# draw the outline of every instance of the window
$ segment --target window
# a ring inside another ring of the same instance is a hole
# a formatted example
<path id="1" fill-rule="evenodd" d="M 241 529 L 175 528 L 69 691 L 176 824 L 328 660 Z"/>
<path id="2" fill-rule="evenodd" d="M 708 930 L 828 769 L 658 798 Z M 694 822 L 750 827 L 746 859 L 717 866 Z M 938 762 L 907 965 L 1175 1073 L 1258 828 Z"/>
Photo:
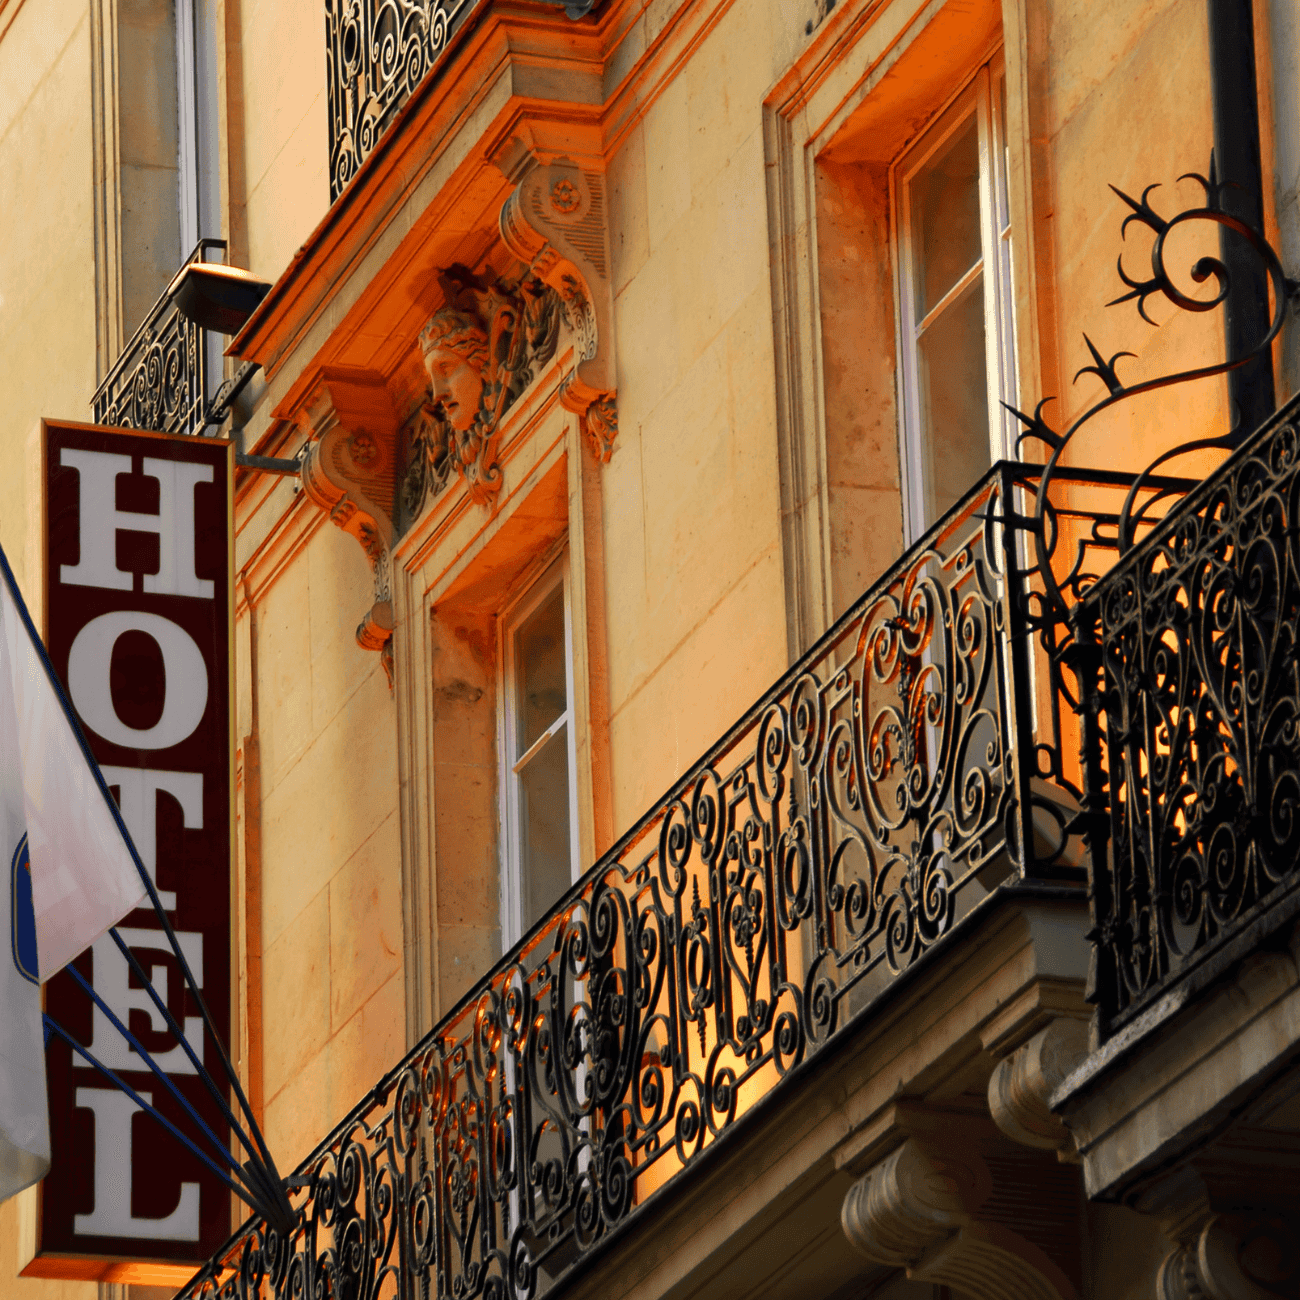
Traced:
<path id="1" fill-rule="evenodd" d="M 501 736 L 503 812 L 502 933 L 506 948 L 517 941 L 574 881 L 578 863 L 573 711 L 572 641 L 567 556 L 552 566 L 501 619 Z"/>
<path id="2" fill-rule="evenodd" d="M 980 69 L 975 78 L 894 165 L 891 176 L 897 244 L 901 425 L 905 515 L 909 540 L 914 539 L 962 496 L 994 460 L 1011 454 L 1014 444 L 1013 420 L 999 402 L 1016 403 L 1016 387 L 1005 131 L 1005 77 L 999 59 Z"/>

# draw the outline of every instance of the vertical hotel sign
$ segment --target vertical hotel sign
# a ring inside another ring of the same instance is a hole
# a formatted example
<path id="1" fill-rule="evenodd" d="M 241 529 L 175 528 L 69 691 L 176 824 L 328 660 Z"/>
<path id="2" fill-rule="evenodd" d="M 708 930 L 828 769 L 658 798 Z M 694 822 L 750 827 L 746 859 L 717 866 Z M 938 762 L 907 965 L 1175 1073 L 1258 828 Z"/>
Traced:
<path id="1" fill-rule="evenodd" d="M 231 618 L 232 614 L 231 444 L 221 439 L 180 437 L 49 422 L 44 423 L 46 639 L 51 658 L 159 896 L 219 1032 L 229 1043 L 232 808 Z M 230 1233 L 230 1193 L 204 1165 L 62 1042 L 53 1038 L 46 1049 L 53 1165 L 42 1185 L 37 1255 L 26 1274 L 163 1280 L 157 1273 L 110 1269 L 112 1260 L 194 1265 L 209 1256 Z M 108 935 L 74 963 L 219 1138 L 229 1140 L 220 1109 Z M 47 985 L 48 1011 L 187 1135 L 201 1140 L 192 1119 L 65 972 Z M 213 1078 L 225 1081 L 156 914 L 145 907 L 117 927 Z"/>

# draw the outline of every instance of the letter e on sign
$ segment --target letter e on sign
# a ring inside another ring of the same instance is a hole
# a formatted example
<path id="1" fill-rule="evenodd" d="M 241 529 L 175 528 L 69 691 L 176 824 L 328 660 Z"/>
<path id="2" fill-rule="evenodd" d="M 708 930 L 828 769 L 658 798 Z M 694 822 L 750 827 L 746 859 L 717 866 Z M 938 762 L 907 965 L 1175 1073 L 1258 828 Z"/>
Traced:
<path id="1" fill-rule="evenodd" d="M 43 428 L 45 636 L 49 654 L 227 1046 L 231 1027 L 232 695 L 232 446 L 226 440 L 162 435 L 45 421 Z M 211 1171 L 56 1038 L 46 1048 L 53 1164 L 41 1190 L 37 1256 L 23 1271 L 26 1276 L 97 1278 L 111 1262 L 115 1281 L 181 1282 L 226 1239 L 231 1229 L 230 1193 Z M 104 939 L 74 963 L 214 1133 L 226 1140 L 224 1117 L 117 948 Z M 185 1133 L 193 1128 L 182 1107 L 66 972 L 47 983 L 47 1009 Z M 211 1074 L 221 1073 L 157 916 L 143 907 L 117 930 Z"/>

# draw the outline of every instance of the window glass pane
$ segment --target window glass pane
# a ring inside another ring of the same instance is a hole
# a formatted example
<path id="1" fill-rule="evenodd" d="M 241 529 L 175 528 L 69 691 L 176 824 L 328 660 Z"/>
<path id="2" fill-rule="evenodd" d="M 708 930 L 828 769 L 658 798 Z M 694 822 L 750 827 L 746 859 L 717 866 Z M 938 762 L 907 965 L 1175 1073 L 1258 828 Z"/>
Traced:
<path id="1" fill-rule="evenodd" d="M 910 183 L 913 254 L 915 261 L 916 318 L 918 323 L 956 282 L 981 258 L 978 125 L 973 112 L 944 144 L 923 164 Z"/>
<path id="2" fill-rule="evenodd" d="M 918 340 L 918 374 L 922 407 L 925 486 L 927 525 L 952 506 L 990 465 L 982 276 L 929 325 Z"/>
<path id="3" fill-rule="evenodd" d="M 563 589 L 559 585 L 515 630 L 514 658 L 517 687 L 517 749 L 514 758 L 521 756 L 559 718 L 567 706 Z"/>
<path id="4" fill-rule="evenodd" d="M 526 929 L 537 921 L 572 882 L 567 728 L 562 726 L 519 771 L 519 814 L 524 893 L 523 924 Z"/>

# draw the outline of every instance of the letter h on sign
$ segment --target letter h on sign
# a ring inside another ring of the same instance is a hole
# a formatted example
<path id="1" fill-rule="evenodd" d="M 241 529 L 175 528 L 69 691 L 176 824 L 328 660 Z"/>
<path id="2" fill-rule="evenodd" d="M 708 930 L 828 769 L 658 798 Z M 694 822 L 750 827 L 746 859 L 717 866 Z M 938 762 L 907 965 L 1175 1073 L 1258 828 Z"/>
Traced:
<path id="1" fill-rule="evenodd" d="M 158 435 L 48 422 L 44 423 L 46 640 L 50 654 L 210 1011 L 216 1032 L 228 1042 L 230 1023 L 231 798 L 231 445 L 224 440 Z M 27 1274 L 76 1277 L 72 1257 L 196 1265 L 220 1245 L 230 1230 L 230 1196 L 224 1184 L 58 1039 L 47 1048 L 53 1154 L 42 1197 L 38 1255 Z M 225 1139 L 228 1127 L 182 1047 L 110 938 L 104 937 L 73 964 L 213 1131 Z M 64 973 L 48 983 L 47 1011 L 166 1117 L 185 1129 L 184 1114 L 132 1047 Z M 208 1072 L 202 1023 L 157 916 L 142 908 L 118 931 Z"/>

